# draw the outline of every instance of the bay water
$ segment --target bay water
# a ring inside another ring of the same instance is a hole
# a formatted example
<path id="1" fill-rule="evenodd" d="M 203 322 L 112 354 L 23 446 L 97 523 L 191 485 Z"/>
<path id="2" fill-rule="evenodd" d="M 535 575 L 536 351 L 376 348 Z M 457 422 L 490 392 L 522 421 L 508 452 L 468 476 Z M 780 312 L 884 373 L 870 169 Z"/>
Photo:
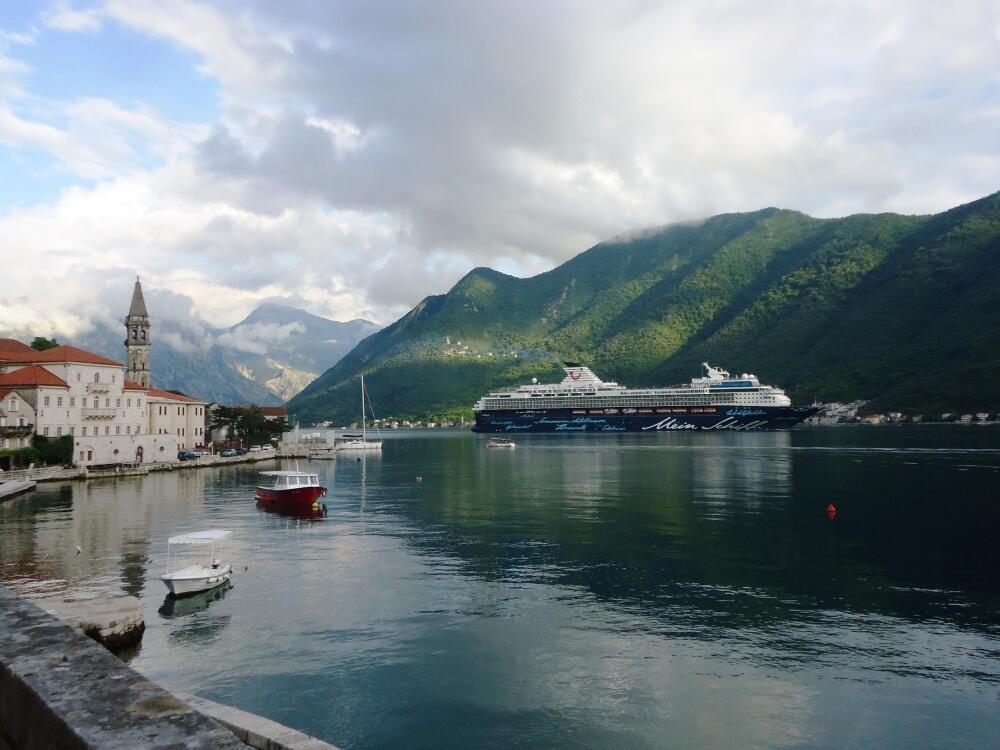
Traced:
<path id="1" fill-rule="evenodd" d="M 259 511 L 252 498 L 257 473 L 279 462 L 155 473 L 145 477 L 42 485 L 31 495 L 0 505 L 0 583 L 28 596 L 67 592 L 133 594 L 143 601 L 148 630 L 129 663 L 169 689 L 192 693 L 258 713 L 346 748 L 463 748 L 996 747 L 1000 742 L 1000 433 L 996 427 L 801 428 L 781 433 L 519 436 L 516 450 L 487 449 L 484 438 L 460 431 L 388 433 L 381 456 L 341 454 L 336 461 L 301 462 L 329 487 L 324 518 L 292 518 Z M 162 582 L 169 536 L 205 528 L 233 530 L 228 556 L 237 567 L 231 588 L 187 599 L 169 600 Z"/>

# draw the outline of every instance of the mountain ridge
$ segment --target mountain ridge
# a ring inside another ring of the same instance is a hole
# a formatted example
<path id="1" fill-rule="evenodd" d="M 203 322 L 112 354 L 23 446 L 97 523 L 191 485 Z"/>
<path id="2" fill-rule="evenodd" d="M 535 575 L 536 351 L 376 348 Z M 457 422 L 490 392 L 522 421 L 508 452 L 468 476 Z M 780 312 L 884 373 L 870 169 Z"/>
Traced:
<path id="1" fill-rule="evenodd" d="M 150 295 L 148 302 L 152 324 L 150 362 L 153 384 L 160 388 L 180 390 L 208 401 L 232 404 L 280 405 L 311 382 L 316 376 L 334 364 L 363 337 L 378 329 L 377 325 L 360 318 L 344 322 L 330 320 L 297 308 L 277 303 L 262 303 L 234 326 L 217 328 L 199 319 L 182 321 L 158 315 L 155 295 Z M 57 338 L 118 361 L 125 361 L 124 330 L 110 324 L 100 324 L 81 336 Z"/>
<path id="2" fill-rule="evenodd" d="M 635 386 L 687 381 L 704 361 L 759 374 L 765 381 L 787 388 L 795 400 L 867 398 L 875 406 L 914 411 L 939 408 L 986 409 L 989 375 L 999 372 L 1000 328 L 988 310 L 1000 308 L 1000 192 L 938 214 L 919 216 L 876 212 L 829 219 L 773 207 L 631 233 L 595 245 L 547 272 L 521 279 L 482 266 L 469 271 L 445 294 L 426 297 L 396 322 L 367 338 L 288 403 L 294 415 L 302 419 L 353 420 L 358 376 L 363 372 L 373 400 L 387 416 L 470 414 L 472 403 L 488 389 L 520 383 L 533 376 L 548 380 L 559 377 L 560 358 L 587 362 L 603 377 Z"/>

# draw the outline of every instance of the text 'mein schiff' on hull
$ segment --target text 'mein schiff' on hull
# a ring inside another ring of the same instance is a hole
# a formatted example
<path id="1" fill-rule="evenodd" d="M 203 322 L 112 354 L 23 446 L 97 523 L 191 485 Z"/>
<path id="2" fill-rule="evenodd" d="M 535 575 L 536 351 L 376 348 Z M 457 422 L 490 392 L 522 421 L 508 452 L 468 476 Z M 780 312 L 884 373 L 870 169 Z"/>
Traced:
<path id="1" fill-rule="evenodd" d="M 815 407 L 794 407 L 782 389 L 761 384 L 753 373 L 735 377 L 726 371 L 704 364 L 706 375 L 679 386 L 660 388 L 630 388 L 600 379 L 587 367 L 568 362 L 563 366 L 567 376 L 558 384 L 538 384 L 536 380 L 519 388 L 488 393 L 475 404 L 475 432 L 641 432 L 693 430 L 770 430 L 790 428 L 817 412 Z"/>

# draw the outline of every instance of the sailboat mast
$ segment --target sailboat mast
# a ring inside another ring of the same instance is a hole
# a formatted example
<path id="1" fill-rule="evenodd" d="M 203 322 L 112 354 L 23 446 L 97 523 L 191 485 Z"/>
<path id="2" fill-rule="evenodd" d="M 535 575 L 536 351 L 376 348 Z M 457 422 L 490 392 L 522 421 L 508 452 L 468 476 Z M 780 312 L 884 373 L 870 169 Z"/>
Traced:
<path id="1" fill-rule="evenodd" d="M 364 379 L 362 374 L 361 376 L 361 383 L 362 427 L 362 431 L 363 443 L 366 442 L 365 413 L 365 402 Z"/>

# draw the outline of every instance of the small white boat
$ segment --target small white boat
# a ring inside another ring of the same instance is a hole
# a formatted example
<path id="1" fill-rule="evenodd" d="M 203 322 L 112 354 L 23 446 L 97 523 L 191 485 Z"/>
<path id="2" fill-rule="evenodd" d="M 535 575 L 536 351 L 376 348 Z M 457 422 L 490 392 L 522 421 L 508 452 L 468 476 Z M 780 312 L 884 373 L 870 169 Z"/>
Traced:
<path id="1" fill-rule="evenodd" d="M 212 589 L 230 581 L 233 566 L 220 561 L 219 556 L 223 554 L 224 540 L 231 537 L 231 531 L 215 529 L 195 532 L 168 538 L 168 572 L 160 578 L 173 596 L 183 596 Z M 189 564 L 176 570 L 171 567 L 172 549 L 176 545 L 211 545 L 210 562 L 207 566 L 202 563 Z"/>
<path id="2" fill-rule="evenodd" d="M 382 440 L 367 439 L 364 435 L 345 434 L 336 438 L 334 444 L 336 451 L 377 451 L 382 449 Z"/>
<path id="3" fill-rule="evenodd" d="M 516 447 L 516 443 L 512 439 L 504 438 L 494 438 L 496 437 L 487 439 L 486 447 L 491 448 L 508 448 L 512 449 Z"/>
<path id="4" fill-rule="evenodd" d="M 365 406 L 367 399 L 363 374 L 361 380 L 361 398 L 362 430 L 361 434 L 345 434 L 334 439 L 334 448 L 339 451 L 382 451 L 382 443 L 380 431 L 376 428 L 379 439 L 367 439 Z"/>

